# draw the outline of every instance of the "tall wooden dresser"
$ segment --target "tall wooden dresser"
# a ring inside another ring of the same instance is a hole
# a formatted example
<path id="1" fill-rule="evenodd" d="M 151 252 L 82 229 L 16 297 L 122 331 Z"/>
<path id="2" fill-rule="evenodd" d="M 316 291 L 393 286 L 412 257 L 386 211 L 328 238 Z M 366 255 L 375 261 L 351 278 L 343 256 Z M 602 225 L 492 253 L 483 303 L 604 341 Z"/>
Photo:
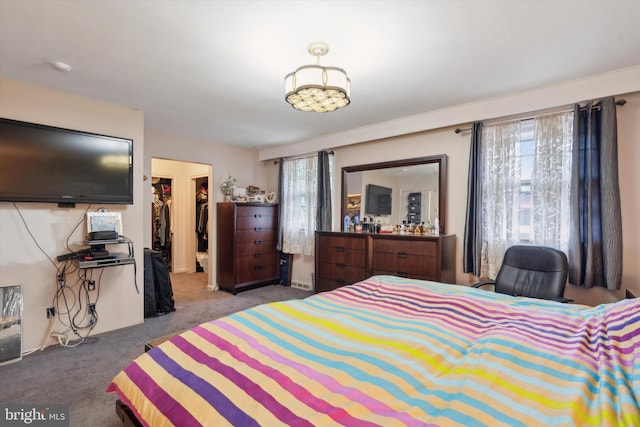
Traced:
<path id="1" fill-rule="evenodd" d="M 449 283 L 455 283 L 455 235 L 431 236 L 412 236 L 381 234 L 369 234 L 316 231 L 315 292 L 327 291 L 362 280 L 373 275 L 389 275 Z"/>
<path id="2" fill-rule="evenodd" d="M 217 282 L 220 287 L 235 294 L 240 290 L 279 282 L 279 258 L 277 248 L 277 242 L 278 212 L 276 204 L 227 202 L 217 204 Z"/>

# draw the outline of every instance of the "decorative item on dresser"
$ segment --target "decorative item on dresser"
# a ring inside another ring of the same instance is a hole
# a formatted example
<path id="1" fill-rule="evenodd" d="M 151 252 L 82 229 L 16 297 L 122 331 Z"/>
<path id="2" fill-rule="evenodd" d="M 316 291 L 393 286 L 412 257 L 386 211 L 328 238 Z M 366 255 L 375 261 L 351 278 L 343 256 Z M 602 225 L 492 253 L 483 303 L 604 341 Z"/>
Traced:
<path id="1" fill-rule="evenodd" d="M 218 284 L 222 289 L 230 291 L 235 294 L 240 290 L 279 282 L 279 259 L 277 249 L 277 232 L 278 216 L 276 204 L 251 203 L 217 203 L 217 278 Z"/>
<path id="2" fill-rule="evenodd" d="M 315 292 L 327 291 L 362 280 L 370 276 L 383 274 L 449 283 L 455 283 L 455 235 L 431 236 L 415 236 L 332 232 L 316 231 Z"/>

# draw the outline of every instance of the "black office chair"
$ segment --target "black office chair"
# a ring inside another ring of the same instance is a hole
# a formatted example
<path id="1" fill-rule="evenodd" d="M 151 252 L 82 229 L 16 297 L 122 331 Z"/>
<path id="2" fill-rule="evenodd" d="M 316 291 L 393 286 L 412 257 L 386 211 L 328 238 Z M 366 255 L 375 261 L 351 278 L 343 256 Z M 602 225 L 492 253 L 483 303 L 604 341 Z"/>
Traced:
<path id="1" fill-rule="evenodd" d="M 508 248 L 504 255 L 504 259 L 495 281 L 482 281 L 471 286 L 477 288 L 486 285 L 494 285 L 495 292 L 517 296 L 523 296 L 565 302 L 571 302 L 572 300 L 564 298 L 564 291 L 567 279 L 568 269 L 567 256 L 561 251 L 550 247 L 517 245 Z"/>

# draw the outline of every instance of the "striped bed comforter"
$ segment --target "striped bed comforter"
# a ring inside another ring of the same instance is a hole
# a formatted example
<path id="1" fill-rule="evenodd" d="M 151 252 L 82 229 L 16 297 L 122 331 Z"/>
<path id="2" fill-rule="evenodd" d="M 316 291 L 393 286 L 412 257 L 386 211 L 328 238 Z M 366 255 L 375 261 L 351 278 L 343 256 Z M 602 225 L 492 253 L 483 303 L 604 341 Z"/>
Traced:
<path id="1" fill-rule="evenodd" d="M 267 304 L 197 326 L 140 356 L 117 375 L 106 391 L 117 393 L 144 425 L 211 426 L 407 426 L 640 426 L 640 299 L 590 307 L 513 297 L 471 288 L 377 275 L 363 282 L 300 300 Z"/>

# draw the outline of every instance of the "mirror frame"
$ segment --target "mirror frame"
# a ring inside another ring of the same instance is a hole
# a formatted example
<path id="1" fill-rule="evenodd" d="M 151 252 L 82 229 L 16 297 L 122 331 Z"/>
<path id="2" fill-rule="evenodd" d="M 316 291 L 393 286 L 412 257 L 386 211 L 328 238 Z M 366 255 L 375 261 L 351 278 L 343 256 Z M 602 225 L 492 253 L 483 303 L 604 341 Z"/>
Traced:
<path id="1" fill-rule="evenodd" d="M 373 170 L 418 165 L 433 163 L 437 163 L 439 167 L 438 188 L 438 217 L 440 229 L 440 235 L 444 235 L 446 230 L 446 154 L 441 155 L 427 156 L 423 157 L 392 161 L 343 167 L 342 170 L 342 178 L 341 187 L 342 195 L 341 214 L 340 218 L 344 218 L 347 212 L 346 208 L 348 203 L 347 196 L 347 174 L 350 172 L 356 172 Z"/>

